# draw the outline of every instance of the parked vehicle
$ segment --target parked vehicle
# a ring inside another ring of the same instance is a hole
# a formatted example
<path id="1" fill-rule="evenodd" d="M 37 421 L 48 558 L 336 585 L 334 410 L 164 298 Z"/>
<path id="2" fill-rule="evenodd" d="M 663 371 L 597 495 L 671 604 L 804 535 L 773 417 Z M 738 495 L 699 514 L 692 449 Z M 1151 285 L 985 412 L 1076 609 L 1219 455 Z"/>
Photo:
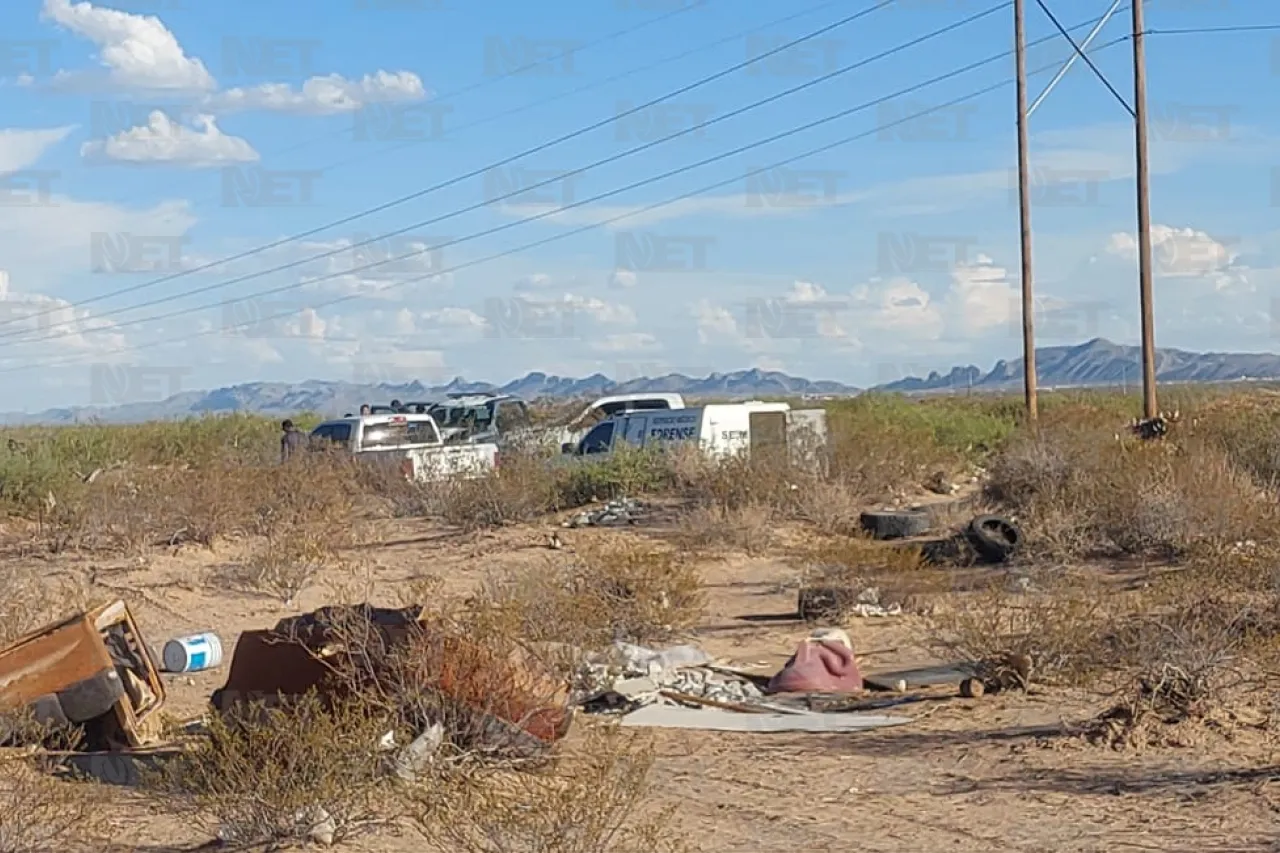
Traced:
<path id="1" fill-rule="evenodd" d="M 632 412 L 676 410 L 685 408 L 685 401 L 679 393 L 634 393 L 601 397 L 593 402 L 577 416 L 556 433 L 556 443 L 559 447 L 569 443 L 576 444 L 592 429 L 603 420 Z"/>
<path id="2" fill-rule="evenodd" d="M 434 418 L 428 414 L 377 414 L 360 417 L 348 417 L 323 422 L 310 433 L 311 450 L 339 449 L 349 452 L 376 464 L 399 464 L 401 471 L 408 477 L 423 483 L 456 476 L 477 478 L 498 465 L 498 447 L 491 443 L 482 443 L 446 445 Z"/>
<path id="3" fill-rule="evenodd" d="M 769 448 L 783 448 L 797 459 L 818 460 L 817 449 L 826 443 L 826 412 L 822 409 L 792 410 L 788 403 L 752 401 L 743 403 L 717 404 L 666 411 L 634 411 L 605 420 L 594 427 L 576 444 L 567 443 L 562 446 L 562 453 L 578 457 L 588 457 L 608 454 L 625 445 L 633 447 L 664 447 L 693 444 L 713 458 L 756 453 Z"/>
<path id="4" fill-rule="evenodd" d="M 530 429 L 532 421 L 526 401 L 512 395 L 500 394 L 450 394 L 448 401 L 432 404 L 426 411 L 436 420 L 446 443 L 505 443 Z"/>

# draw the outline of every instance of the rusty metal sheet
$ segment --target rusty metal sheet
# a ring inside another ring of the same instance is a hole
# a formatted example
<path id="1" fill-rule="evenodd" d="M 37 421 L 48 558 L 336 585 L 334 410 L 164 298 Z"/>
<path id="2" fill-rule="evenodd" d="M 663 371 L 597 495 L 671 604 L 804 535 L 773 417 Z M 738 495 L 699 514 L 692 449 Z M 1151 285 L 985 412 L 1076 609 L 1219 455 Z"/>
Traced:
<path id="1" fill-rule="evenodd" d="M 115 600 L 24 635 L 0 651 L 0 709 L 33 708 L 45 719 L 78 725 L 112 714 L 128 745 L 139 746 L 149 738 L 142 724 L 164 705 L 165 690 L 149 651 L 124 601 Z M 121 652 L 133 666 L 119 667 L 104 634 L 112 632 Z"/>

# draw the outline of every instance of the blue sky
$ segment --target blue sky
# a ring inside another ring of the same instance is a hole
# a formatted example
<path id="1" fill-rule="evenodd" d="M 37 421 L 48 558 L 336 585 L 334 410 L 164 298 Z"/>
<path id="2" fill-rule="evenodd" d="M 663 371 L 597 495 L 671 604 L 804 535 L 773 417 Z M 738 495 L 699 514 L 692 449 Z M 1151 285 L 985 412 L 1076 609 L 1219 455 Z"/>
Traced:
<path id="1" fill-rule="evenodd" d="M 173 392 L 260 380 L 445 381 L 455 376 L 503 382 L 532 370 L 568 375 L 696 374 L 759 367 L 862 385 L 1019 354 L 1017 210 L 1011 195 L 1015 131 L 1011 5 L 979 0 L 912 0 L 806 3 L 657 0 L 575 0 L 550 7 L 497 0 L 345 0 L 328 4 L 226 0 L 13 0 L 0 8 L 0 370 L 10 410 L 147 401 Z M 1147 36 L 1158 345 L 1201 350 L 1273 350 L 1277 262 L 1279 30 Z M 1138 339 L 1132 120 L 1084 63 L 1077 63 L 1031 117 L 1038 345 Z M 1280 24 L 1274 5 L 1255 0 L 1147 0 L 1148 30 Z M 1127 101 L 1132 94 L 1127 5 L 1094 39 L 1091 57 Z M 1033 100 L 1072 50 L 1033 2 L 1027 12 Z M 1048 4 L 1079 42 L 1111 1 Z M 823 28 L 822 34 L 652 106 L 627 112 Z M 595 123 L 598 129 L 545 146 Z"/>

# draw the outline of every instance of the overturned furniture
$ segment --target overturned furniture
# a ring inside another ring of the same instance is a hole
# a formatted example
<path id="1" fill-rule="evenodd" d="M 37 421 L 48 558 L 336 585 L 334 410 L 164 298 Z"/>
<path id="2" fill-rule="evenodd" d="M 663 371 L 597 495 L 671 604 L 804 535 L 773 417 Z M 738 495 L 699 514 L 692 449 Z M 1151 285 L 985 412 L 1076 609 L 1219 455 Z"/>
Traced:
<path id="1" fill-rule="evenodd" d="M 28 712 L 39 725 L 78 728 L 83 732 L 86 746 L 92 749 L 134 748 L 150 744 L 158 733 L 159 712 L 165 702 L 165 690 L 151 655 L 125 602 L 116 600 L 27 634 L 0 651 L 0 710 Z"/>
<path id="2" fill-rule="evenodd" d="M 568 685 L 541 668 L 514 644 L 506 655 L 423 621 L 421 608 L 392 609 L 363 606 L 326 608 L 280 621 L 274 629 L 244 632 L 236 646 L 226 684 L 212 695 L 213 705 L 221 714 L 254 702 L 267 706 L 314 691 L 330 700 L 351 696 L 355 691 L 390 698 L 397 712 L 419 729 L 441 722 L 459 746 L 523 754 L 536 754 L 565 736 L 572 721 Z"/>

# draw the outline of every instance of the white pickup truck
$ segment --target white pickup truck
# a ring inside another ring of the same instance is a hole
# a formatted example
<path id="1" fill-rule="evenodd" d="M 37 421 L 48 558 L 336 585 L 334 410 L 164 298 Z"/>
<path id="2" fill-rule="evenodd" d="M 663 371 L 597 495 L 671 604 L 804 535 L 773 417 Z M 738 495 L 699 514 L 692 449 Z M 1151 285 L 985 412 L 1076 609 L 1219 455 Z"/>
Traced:
<path id="1" fill-rule="evenodd" d="M 433 482 L 455 477 L 479 478 L 498 465 L 498 446 L 492 443 L 445 445 L 435 420 L 428 414 L 387 413 L 372 415 L 347 417 L 326 421 L 315 428 L 309 435 L 310 448 L 316 450 L 333 449 L 335 445 L 372 462 L 399 463 L 404 476 L 419 482 Z"/>

